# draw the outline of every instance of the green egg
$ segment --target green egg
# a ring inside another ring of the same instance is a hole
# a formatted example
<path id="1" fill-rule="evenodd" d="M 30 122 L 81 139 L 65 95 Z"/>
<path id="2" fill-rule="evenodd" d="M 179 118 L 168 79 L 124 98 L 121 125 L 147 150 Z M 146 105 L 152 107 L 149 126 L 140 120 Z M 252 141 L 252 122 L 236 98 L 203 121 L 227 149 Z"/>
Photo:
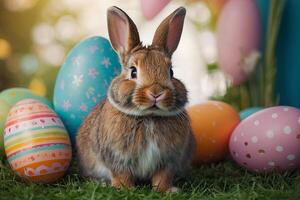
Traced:
<path id="1" fill-rule="evenodd" d="M 6 120 L 8 114 L 11 107 L 6 101 L 0 99 L 0 155 L 4 155 L 4 144 L 3 139 L 4 139 L 3 135 L 4 131 L 4 127 Z"/>
<path id="2" fill-rule="evenodd" d="M 7 102 L 10 106 L 14 106 L 18 101 L 25 99 L 34 99 L 38 100 L 47 105 L 51 108 L 53 108 L 53 106 L 51 102 L 44 97 L 39 96 L 34 94 L 31 90 L 24 88 L 10 88 L 12 89 L 7 89 L 1 92 L 0 95 L 0 99 L 1 99 Z"/>

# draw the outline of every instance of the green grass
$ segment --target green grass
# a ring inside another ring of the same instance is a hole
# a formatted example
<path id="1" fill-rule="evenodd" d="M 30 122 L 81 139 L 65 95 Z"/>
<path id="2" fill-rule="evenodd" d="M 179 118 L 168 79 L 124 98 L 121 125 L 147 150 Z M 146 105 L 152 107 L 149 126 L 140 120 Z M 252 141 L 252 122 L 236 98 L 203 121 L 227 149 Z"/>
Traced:
<path id="1" fill-rule="evenodd" d="M 300 171 L 288 172 L 281 174 L 276 173 L 272 174 L 265 174 L 259 175 L 250 173 L 240 168 L 231 161 L 227 161 L 217 164 L 203 166 L 193 170 L 188 177 L 176 181 L 176 186 L 180 187 L 182 191 L 175 194 L 162 194 L 153 192 L 149 186 L 140 186 L 136 188 L 128 190 L 124 189 L 118 190 L 101 184 L 94 181 L 82 179 L 78 174 L 74 164 L 66 176 L 56 184 L 46 185 L 42 185 L 22 182 L 10 169 L 6 160 L 2 157 L 0 165 L 0 199 L 10 200 L 15 199 L 25 200 L 26 199 L 68 199 L 73 200 L 78 199 L 82 200 L 87 199 L 155 199 L 199 199 L 203 200 L 208 199 L 276 199 L 288 199 L 295 200 L 300 199 Z"/>

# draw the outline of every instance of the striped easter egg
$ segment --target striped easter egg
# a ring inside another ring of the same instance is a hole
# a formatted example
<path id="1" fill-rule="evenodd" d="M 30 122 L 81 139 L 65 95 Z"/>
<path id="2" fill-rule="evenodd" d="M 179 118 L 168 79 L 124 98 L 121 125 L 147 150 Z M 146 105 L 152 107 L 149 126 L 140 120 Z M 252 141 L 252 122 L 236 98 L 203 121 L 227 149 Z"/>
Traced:
<path id="1" fill-rule="evenodd" d="M 4 136 L 4 147 L 9 164 L 16 174 L 22 178 L 29 181 L 39 183 L 49 183 L 54 182 L 64 175 L 69 166 L 72 156 L 71 143 L 67 132 L 62 122 L 54 111 L 44 104 L 37 100 L 31 99 L 27 99 L 20 101 L 10 109 L 5 125 Z"/>

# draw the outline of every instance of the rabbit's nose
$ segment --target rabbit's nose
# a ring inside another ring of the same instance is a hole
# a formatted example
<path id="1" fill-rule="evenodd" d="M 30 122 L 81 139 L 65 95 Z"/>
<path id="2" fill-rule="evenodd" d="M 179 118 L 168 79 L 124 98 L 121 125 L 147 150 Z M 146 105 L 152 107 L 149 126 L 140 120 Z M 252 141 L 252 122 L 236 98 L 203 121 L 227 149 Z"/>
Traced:
<path id="1" fill-rule="evenodd" d="M 163 93 L 164 95 L 164 91 L 163 91 L 159 93 L 154 93 L 150 91 L 148 92 L 147 93 L 148 97 L 152 100 L 157 102 L 158 101 L 164 96 Z"/>

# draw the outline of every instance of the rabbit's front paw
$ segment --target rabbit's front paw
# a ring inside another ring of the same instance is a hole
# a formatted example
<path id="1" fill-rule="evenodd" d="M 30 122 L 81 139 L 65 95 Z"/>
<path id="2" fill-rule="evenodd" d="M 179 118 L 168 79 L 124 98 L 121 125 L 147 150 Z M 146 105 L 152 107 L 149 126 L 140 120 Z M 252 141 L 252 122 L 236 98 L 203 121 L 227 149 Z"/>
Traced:
<path id="1" fill-rule="evenodd" d="M 114 173 L 111 181 L 111 185 L 116 188 L 127 188 L 134 187 L 135 184 L 134 183 L 133 179 L 129 173 Z"/>

